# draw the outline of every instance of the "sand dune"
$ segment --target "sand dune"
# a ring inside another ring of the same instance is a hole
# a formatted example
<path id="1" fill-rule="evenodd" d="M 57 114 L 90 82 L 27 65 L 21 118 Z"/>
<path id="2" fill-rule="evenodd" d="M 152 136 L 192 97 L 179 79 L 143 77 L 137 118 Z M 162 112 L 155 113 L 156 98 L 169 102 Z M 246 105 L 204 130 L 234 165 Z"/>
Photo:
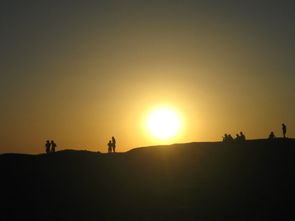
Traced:
<path id="1" fill-rule="evenodd" d="M 9 220 L 29 218 L 31 220 L 172 220 L 267 220 L 271 219 L 284 220 L 294 216 L 294 189 L 293 182 L 295 167 L 295 139 L 277 139 L 272 141 L 264 140 L 254 140 L 241 143 L 193 143 L 137 148 L 125 153 L 111 154 L 105 154 L 83 151 L 66 150 L 47 155 L 4 154 L 0 155 L 1 181 L 1 200 L 4 204 L 1 209 L 2 220 Z"/>

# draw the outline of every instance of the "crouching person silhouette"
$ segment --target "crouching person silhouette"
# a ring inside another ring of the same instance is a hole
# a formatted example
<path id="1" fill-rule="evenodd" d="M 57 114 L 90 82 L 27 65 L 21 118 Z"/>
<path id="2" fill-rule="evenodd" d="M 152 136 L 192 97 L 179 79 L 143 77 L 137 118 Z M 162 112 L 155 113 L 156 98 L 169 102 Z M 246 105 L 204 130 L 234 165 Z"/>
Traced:
<path id="1" fill-rule="evenodd" d="M 272 130 L 271 133 L 270 133 L 268 138 L 269 140 L 273 140 L 275 137 L 274 132 Z"/>

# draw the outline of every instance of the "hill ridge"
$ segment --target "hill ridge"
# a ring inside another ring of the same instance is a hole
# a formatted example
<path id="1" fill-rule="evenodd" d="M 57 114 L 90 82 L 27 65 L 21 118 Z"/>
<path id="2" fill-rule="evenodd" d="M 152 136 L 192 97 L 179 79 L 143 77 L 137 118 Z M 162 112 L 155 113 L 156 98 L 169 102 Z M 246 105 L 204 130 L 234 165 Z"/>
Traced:
<path id="1" fill-rule="evenodd" d="M 12 220 L 27 218 L 35 220 L 51 220 L 55 219 L 68 220 L 194 220 L 262 220 L 295 218 L 293 211 L 295 192 L 293 182 L 295 167 L 295 139 L 284 140 L 278 139 L 270 142 L 265 140 L 227 143 L 219 142 L 213 143 L 209 142 L 178 144 L 137 148 L 124 153 L 106 154 L 86 151 L 66 150 L 51 154 L 27 155 L 21 155 L 9 154 L 0 156 L 1 180 L 1 187 L 3 191 L 1 198 L 5 203 L 2 208 L 4 220 Z"/>

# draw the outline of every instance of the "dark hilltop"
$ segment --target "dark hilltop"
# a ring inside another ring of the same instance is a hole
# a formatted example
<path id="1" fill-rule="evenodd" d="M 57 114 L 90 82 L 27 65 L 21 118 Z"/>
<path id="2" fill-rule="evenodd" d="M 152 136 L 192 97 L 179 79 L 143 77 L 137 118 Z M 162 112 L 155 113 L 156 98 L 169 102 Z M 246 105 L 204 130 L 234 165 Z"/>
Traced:
<path id="1" fill-rule="evenodd" d="M 0 154 L 1 182 L 1 220 L 89 220 L 271 220 L 295 220 L 294 204 L 295 139 L 275 139 L 273 140 L 251 140 L 243 142 L 223 143 L 224 142 L 178 144 L 167 146 L 160 146 L 137 148 L 125 153 L 100 154 L 94 152 L 67 150 L 49 154 L 32 155 L 16 154 Z"/>

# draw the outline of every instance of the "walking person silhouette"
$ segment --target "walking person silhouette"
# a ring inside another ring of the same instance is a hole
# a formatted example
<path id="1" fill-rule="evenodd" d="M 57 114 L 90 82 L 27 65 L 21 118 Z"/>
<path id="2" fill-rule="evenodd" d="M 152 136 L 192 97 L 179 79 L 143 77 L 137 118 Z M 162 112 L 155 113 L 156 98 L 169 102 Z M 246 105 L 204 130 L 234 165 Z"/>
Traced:
<path id="1" fill-rule="evenodd" d="M 47 140 L 45 145 L 45 149 L 47 154 L 50 152 L 50 148 L 51 144 L 49 140 Z"/>
<path id="2" fill-rule="evenodd" d="M 51 152 L 55 152 L 55 149 L 57 145 L 56 144 L 52 139 L 51 144 Z"/>
<path id="3" fill-rule="evenodd" d="M 283 138 L 286 138 L 286 133 L 287 129 L 285 124 L 283 122 L 282 126 L 283 136 Z"/>
<path id="4" fill-rule="evenodd" d="M 111 141 L 112 145 L 112 149 L 115 154 L 116 146 L 116 138 L 115 140 L 114 136 L 112 136 L 112 143 Z"/>

